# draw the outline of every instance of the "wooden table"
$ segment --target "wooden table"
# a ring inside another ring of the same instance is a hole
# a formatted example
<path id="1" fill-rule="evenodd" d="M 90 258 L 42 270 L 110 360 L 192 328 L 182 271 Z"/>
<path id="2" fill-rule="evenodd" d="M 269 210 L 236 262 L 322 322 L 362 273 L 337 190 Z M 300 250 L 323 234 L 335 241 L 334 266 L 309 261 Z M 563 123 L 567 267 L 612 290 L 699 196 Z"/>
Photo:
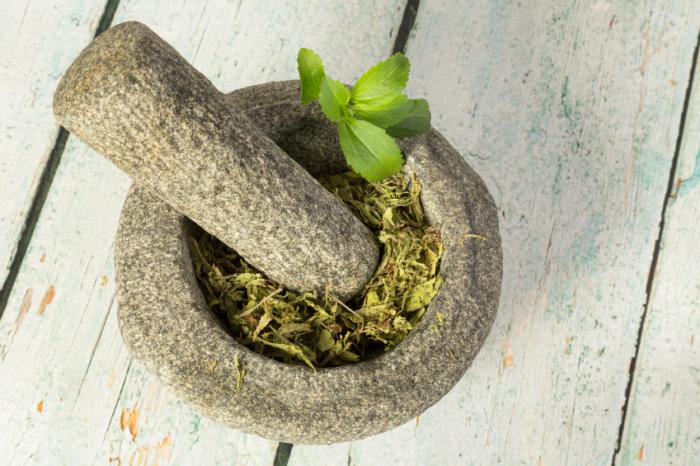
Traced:
<path id="1" fill-rule="evenodd" d="M 583 1 L 424 0 L 344 1 L 5 0 L 0 6 L 0 350 L 0 465 L 273 465 L 519 465 L 700 464 L 700 72 L 696 72 L 700 8 L 697 0 Z M 222 90 L 296 76 L 296 52 L 303 46 L 318 50 L 331 74 L 348 82 L 394 49 L 404 49 L 413 64 L 408 93 L 429 99 L 436 125 L 483 177 L 500 207 L 505 269 L 500 311 L 489 338 L 470 370 L 446 397 L 420 417 L 388 433 L 357 442 L 320 447 L 282 445 L 218 426 L 179 401 L 125 351 L 116 323 L 113 247 L 118 218 L 129 182 L 125 175 L 57 126 L 50 111 L 53 91 L 64 70 L 100 29 L 131 19 L 142 21 L 159 33 Z"/>

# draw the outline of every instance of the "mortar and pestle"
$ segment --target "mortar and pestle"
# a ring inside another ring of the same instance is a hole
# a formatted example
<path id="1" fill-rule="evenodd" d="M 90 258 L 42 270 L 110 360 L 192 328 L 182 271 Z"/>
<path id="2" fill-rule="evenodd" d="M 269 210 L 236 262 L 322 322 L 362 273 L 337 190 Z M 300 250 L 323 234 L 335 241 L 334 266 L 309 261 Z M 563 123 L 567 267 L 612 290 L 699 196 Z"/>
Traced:
<path id="1" fill-rule="evenodd" d="M 187 238 L 196 225 L 225 243 L 270 278 L 295 291 L 321 291 L 330 286 L 338 297 L 348 300 L 362 288 L 376 268 L 380 251 L 374 235 L 344 205 L 313 178 L 348 170 L 333 130 L 316 105 L 301 105 L 298 81 L 272 82 L 224 94 L 157 35 L 141 23 L 128 22 L 109 29 L 81 52 L 60 82 L 54 98 L 54 113 L 62 125 L 134 179 L 121 215 L 115 251 L 119 327 L 130 353 L 182 398 L 205 415 L 228 426 L 282 442 L 316 444 L 355 440 L 390 429 L 421 414 L 449 391 L 462 377 L 488 334 L 497 310 L 502 274 L 502 257 L 496 207 L 483 182 L 451 145 L 434 129 L 422 136 L 400 141 L 406 160 L 403 173 L 416 175 L 423 185 L 421 199 L 429 222 L 439 229 L 445 248 L 440 271 L 444 283 L 418 326 L 397 347 L 368 361 L 311 371 L 303 366 L 282 363 L 254 352 L 236 342 L 210 310 L 195 279 Z M 236 391 L 241 363 L 246 369 L 245 383 Z M 477 234 L 484 240 L 465 241 L 466 236 Z M 437 312 L 441 315 L 440 330 L 434 331 Z"/>

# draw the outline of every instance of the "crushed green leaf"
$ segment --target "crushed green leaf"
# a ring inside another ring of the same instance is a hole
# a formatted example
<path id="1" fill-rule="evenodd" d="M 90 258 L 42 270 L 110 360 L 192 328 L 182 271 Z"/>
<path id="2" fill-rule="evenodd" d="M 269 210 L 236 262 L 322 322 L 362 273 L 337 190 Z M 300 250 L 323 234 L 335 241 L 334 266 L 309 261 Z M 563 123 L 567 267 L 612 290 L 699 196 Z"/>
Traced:
<path id="1" fill-rule="evenodd" d="M 242 344 L 257 352 L 284 362 L 305 364 L 313 369 L 364 360 L 397 346 L 418 323 L 440 288 L 439 264 L 443 251 L 443 245 L 438 231 L 429 226 L 424 216 L 420 198 L 421 184 L 415 177 L 409 179 L 400 173 L 375 183 L 368 183 L 356 174 L 350 172 L 318 179 L 321 183 L 347 205 L 375 234 L 381 246 L 381 258 L 377 269 L 360 294 L 347 303 L 343 303 L 328 290 L 320 297 L 311 292 L 301 293 L 285 289 L 256 270 L 235 252 L 210 235 L 201 231 L 190 238 L 190 249 L 198 282 L 210 307 L 226 323 L 231 334 Z M 238 361 L 234 361 L 239 374 L 238 387 L 242 385 L 245 369 L 239 369 Z"/>
<path id="2" fill-rule="evenodd" d="M 247 368 L 239 361 L 238 355 L 234 355 L 234 367 L 237 373 L 237 378 L 235 388 L 238 392 L 242 388 L 245 377 L 247 373 Z"/>

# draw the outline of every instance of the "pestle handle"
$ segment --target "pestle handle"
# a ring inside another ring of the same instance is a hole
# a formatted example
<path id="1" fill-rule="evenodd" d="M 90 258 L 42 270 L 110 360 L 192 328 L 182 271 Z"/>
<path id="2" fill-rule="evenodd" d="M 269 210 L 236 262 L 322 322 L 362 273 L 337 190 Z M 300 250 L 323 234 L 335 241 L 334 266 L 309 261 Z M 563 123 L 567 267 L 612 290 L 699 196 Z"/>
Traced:
<path id="1" fill-rule="evenodd" d="M 236 112 L 209 80 L 195 69 L 169 45 L 143 24 L 129 21 L 109 29 L 82 51 L 60 82 L 54 97 L 54 112 L 60 124 L 107 158 L 142 185 L 236 251 L 249 262 L 273 279 L 292 289 L 322 291 L 330 284 L 333 292 L 344 300 L 357 293 L 370 277 L 378 262 L 378 246 L 372 233 L 338 200 L 264 134 L 241 112 Z"/>

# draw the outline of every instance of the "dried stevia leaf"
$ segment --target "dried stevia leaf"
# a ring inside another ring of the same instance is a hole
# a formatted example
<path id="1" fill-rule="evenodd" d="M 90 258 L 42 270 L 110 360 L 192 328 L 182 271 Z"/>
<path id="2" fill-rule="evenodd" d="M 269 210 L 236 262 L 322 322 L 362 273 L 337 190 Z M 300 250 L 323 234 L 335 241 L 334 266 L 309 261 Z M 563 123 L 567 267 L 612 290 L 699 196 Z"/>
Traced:
<path id="1" fill-rule="evenodd" d="M 276 343 L 268 341 L 262 340 L 260 341 L 266 345 L 280 350 L 286 353 L 291 356 L 296 357 L 300 359 L 312 369 L 315 371 L 315 367 L 308 358 L 301 347 L 290 343 Z"/>
<path id="2" fill-rule="evenodd" d="M 421 186 L 418 180 L 398 174 L 377 183 L 368 183 L 356 174 L 350 172 L 321 179 L 322 184 L 346 204 L 374 233 L 382 245 L 382 255 L 377 269 L 359 296 L 348 303 L 341 302 L 331 294 L 298 293 L 282 288 L 249 265 L 242 257 L 206 233 L 200 232 L 189 238 L 193 267 L 206 301 L 227 325 L 234 338 L 254 351 L 284 362 L 304 364 L 312 368 L 337 365 L 359 361 L 396 346 L 417 325 L 440 286 L 439 265 L 443 248 L 439 233 L 425 222 L 420 201 Z"/>
<path id="3" fill-rule="evenodd" d="M 270 314 L 266 313 L 261 316 L 261 317 L 252 336 L 252 340 L 255 341 L 257 337 L 260 333 L 272 320 L 272 318 Z"/>
<path id="4" fill-rule="evenodd" d="M 409 293 L 404 309 L 408 312 L 412 312 L 426 306 L 427 304 L 431 302 L 437 293 L 442 281 L 438 276 L 417 286 Z"/>
<path id="5" fill-rule="evenodd" d="M 237 373 L 237 378 L 236 383 L 234 388 L 238 391 L 242 389 L 242 388 L 247 371 L 246 367 L 241 363 L 237 354 L 234 357 L 234 367 Z"/>
<path id="6" fill-rule="evenodd" d="M 334 340 L 331 332 L 326 329 L 321 329 L 319 333 L 318 341 L 316 346 L 321 352 L 325 352 L 330 350 L 334 345 Z"/>

